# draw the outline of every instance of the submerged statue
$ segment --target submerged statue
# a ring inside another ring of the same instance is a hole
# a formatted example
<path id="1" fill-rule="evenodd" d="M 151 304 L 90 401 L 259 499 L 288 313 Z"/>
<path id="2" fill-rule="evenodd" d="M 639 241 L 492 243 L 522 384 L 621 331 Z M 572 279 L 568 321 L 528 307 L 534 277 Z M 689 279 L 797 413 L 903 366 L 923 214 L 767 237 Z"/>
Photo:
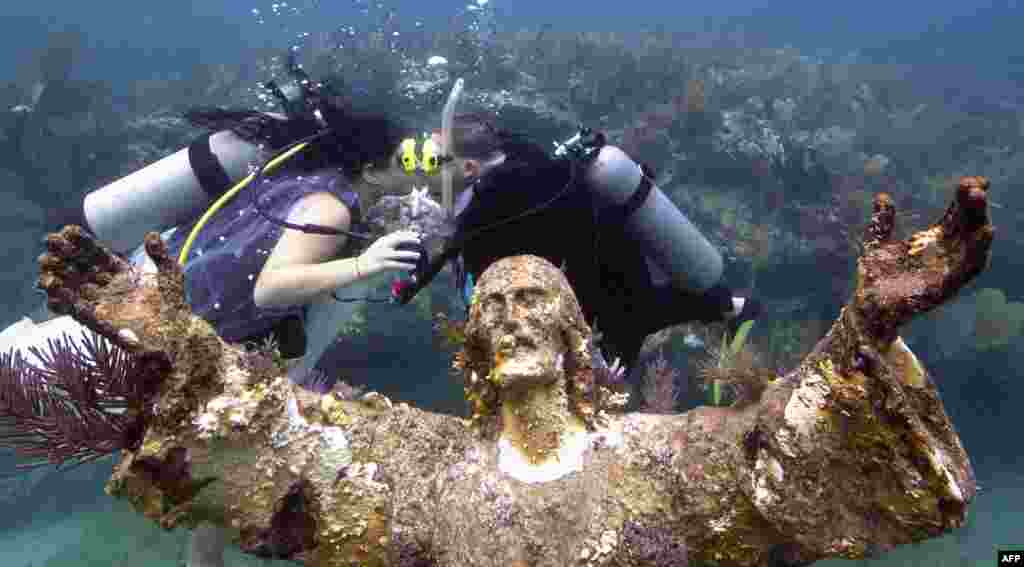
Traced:
<path id="1" fill-rule="evenodd" d="M 55 311 L 68 313 L 128 355 L 121 378 L 99 394 L 126 400 L 115 429 L 124 452 L 106 489 L 164 527 L 219 524 L 245 552 L 317 565 L 476 566 L 806 565 L 827 557 L 859 558 L 938 535 L 962 525 L 976 490 L 972 467 L 929 375 L 898 335 L 900 325 L 950 299 L 986 266 L 993 232 L 987 213 L 987 179 L 963 177 L 952 204 L 936 224 L 900 242 L 892 238 L 896 209 L 887 194 L 877 196 L 857 271 L 856 290 L 827 334 L 797 368 L 767 382 L 759 398 L 735 407 L 704 407 L 679 415 L 621 414 L 625 400 L 612 370 L 593 364 L 591 332 L 561 271 L 538 257 L 522 256 L 497 261 L 480 278 L 471 303 L 463 350 L 457 358 L 471 412 L 468 419 L 425 412 L 371 393 L 353 401 L 337 390 L 321 395 L 294 388 L 275 364 L 254 363 L 252 354 L 221 341 L 210 326 L 190 313 L 184 300 L 180 273 L 155 234 L 145 244 L 159 272 L 141 277 L 74 226 L 50 237 L 40 280 Z"/>

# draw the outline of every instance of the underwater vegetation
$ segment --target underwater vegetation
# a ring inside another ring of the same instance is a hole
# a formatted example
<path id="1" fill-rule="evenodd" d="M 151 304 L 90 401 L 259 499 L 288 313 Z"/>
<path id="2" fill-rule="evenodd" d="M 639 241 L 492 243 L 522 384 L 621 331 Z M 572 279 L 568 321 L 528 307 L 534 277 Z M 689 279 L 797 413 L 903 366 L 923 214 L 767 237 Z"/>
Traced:
<path id="1" fill-rule="evenodd" d="M 14 448 L 22 458 L 30 461 L 18 466 L 29 467 L 51 464 L 74 466 L 107 456 L 118 450 L 138 448 L 146 430 L 147 401 L 155 395 L 159 386 L 159 370 L 167 367 L 165 361 L 135 355 L 105 341 L 95 333 L 86 335 L 80 342 L 67 337 L 62 341 L 51 341 L 46 349 L 33 348 L 32 354 L 39 360 L 38 364 L 30 363 L 18 352 L 0 353 L 0 441 L 5 446 Z"/>
<path id="2" fill-rule="evenodd" d="M 659 350 L 657 356 L 646 365 L 640 394 L 643 400 L 643 410 L 657 413 L 673 413 L 679 401 L 680 395 L 680 371 L 670 365 L 662 350 Z"/>

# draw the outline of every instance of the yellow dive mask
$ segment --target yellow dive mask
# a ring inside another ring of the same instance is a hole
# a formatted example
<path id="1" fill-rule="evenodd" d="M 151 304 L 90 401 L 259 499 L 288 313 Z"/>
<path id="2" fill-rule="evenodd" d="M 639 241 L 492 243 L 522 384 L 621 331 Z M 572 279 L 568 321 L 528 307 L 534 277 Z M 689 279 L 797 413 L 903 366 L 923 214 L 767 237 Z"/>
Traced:
<path id="1" fill-rule="evenodd" d="M 441 171 L 441 166 L 453 159 L 452 157 L 439 155 L 438 145 L 430 137 L 426 137 L 419 143 L 421 152 L 417 153 L 417 140 L 409 137 L 401 142 L 400 164 L 404 172 L 409 175 L 414 175 L 419 171 L 426 175 L 433 175 Z"/>

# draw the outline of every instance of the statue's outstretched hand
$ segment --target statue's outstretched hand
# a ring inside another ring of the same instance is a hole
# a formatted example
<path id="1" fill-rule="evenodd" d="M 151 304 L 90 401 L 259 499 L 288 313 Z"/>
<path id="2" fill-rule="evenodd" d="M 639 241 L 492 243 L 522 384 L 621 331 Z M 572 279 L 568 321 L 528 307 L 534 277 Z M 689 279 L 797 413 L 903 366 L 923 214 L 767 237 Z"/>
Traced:
<path id="1" fill-rule="evenodd" d="M 917 232 L 907 239 L 898 242 L 892 239 L 896 215 L 893 199 L 887 194 L 879 194 L 875 199 L 872 217 L 864 235 L 864 251 L 858 263 L 856 288 L 850 305 L 856 310 L 864 330 L 879 340 L 894 339 L 899 327 L 918 314 L 931 310 L 951 298 L 984 268 L 988 261 L 994 230 L 989 218 L 987 192 L 990 183 L 985 177 L 962 177 L 959 182 L 954 199 L 940 220 L 928 228 Z"/>
<path id="2" fill-rule="evenodd" d="M 121 347 L 135 351 L 141 349 L 137 341 L 129 340 L 123 331 L 135 321 L 154 321 L 171 316 L 171 311 L 189 312 L 182 290 L 182 273 L 157 233 L 147 234 L 145 241 L 146 251 L 157 267 L 158 274 L 147 276 L 132 268 L 130 263 L 112 252 L 81 227 L 70 225 L 55 233 L 47 235 L 45 242 L 47 251 L 39 257 L 40 273 L 37 286 L 47 293 L 49 310 L 62 315 L 70 315 L 78 321 Z M 160 294 L 160 301 L 144 301 L 139 294 Z M 142 280 L 147 277 L 155 279 L 156 286 Z"/>

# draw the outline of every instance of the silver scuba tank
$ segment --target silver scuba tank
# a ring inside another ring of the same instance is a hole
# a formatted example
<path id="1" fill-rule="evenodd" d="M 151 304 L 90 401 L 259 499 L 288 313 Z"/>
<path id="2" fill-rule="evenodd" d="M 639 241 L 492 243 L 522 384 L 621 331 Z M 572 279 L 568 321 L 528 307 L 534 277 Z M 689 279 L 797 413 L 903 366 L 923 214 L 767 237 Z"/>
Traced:
<path id="1" fill-rule="evenodd" d="M 102 241 L 118 252 L 124 253 L 137 246 L 147 232 L 164 230 L 195 219 L 217 198 L 248 175 L 251 167 L 259 164 L 266 156 L 257 144 L 245 140 L 230 131 L 220 131 L 199 139 L 188 147 L 90 193 L 84 198 L 83 213 L 89 229 Z"/>
<path id="2" fill-rule="evenodd" d="M 663 271 L 678 290 L 699 294 L 719 283 L 724 269 L 722 255 L 688 219 L 643 172 L 640 166 L 619 148 L 611 145 L 603 145 L 587 166 L 583 175 L 586 185 L 605 206 L 618 206 L 627 208 L 625 219 L 627 233 L 639 242 L 647 258 Z"/>

